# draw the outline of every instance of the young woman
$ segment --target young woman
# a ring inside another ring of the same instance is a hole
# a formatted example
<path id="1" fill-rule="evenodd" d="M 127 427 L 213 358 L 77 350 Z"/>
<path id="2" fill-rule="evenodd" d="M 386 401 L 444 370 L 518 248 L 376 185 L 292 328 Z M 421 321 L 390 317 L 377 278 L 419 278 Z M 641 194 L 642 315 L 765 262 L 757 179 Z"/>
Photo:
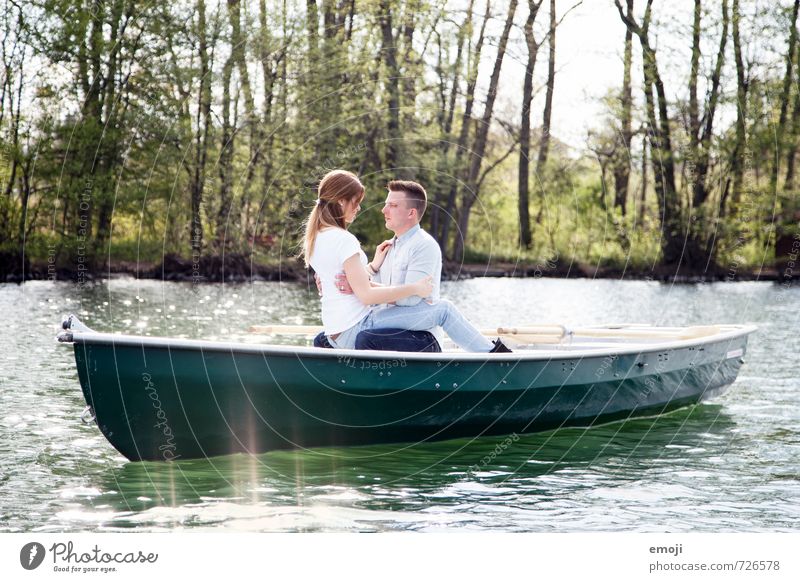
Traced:
<path id="1" fill-rule="evenodd" d="M 346 229 L 356 219 L 365 190 L 357 176 L 344 170 L 334 170 L 325 175 L 319 185 L 317 203 L 307 219 L 303 254 L 306 266 L 311 266 L 320 278 L 322 293 L 322 318 L 326 336 L 331 345 L 337 348 L 354 349 L 357 333 L 376 327 L 389 327 L 380 320 L 381 314 L 372 313 L 370 305 L 389 303 L 414 295 L 426 298 L 433 290 L 431 277 L 406 285 L 384 287 L 371 283 L 367 269 L 367 258 L 355 236 Z M 413 330 L 426 330 L 438 325 L 460 346 L 467 351 L 484 352 L 495 351 L 495 346 L 467 321 L 450 301 L 441 300 L 431 304 L 422 301 L 417 307 L 392 307 L 392 327 Z M 335 276 L 344 271 L 354 294 L 343 294 L 336 288 Z M 382 243 L 376 250 L 373 264 L 380 266 L 389 250 L 389 245 Z"/>

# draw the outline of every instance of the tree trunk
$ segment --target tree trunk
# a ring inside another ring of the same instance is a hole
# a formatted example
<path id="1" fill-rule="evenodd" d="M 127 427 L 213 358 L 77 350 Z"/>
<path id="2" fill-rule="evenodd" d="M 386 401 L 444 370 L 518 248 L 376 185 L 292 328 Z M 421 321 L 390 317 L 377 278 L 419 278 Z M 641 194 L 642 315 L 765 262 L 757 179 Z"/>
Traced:
<path id="1" fill-rule="evenodd" d="M 696 163 L 693 196 L 693 206 L 696 210 L 701 207 L 708 197 L 709 191 L 707 184 L 707 177 L 709 166 L 709 159 L 716 109 L 719 99 L 721 76 L 727 41 L 729 20 L 727 0 L 722 0 L 722 29 L 715 67 L 711 77 L 708 101 L 703 117 L 704 123 L 701 129 L 699 120 L 696 129 L 698 134 L 694 134 L 695 128 L 692 128 L 694 149 L 693 157 Z M 701 0 L 696 0 L 698 7 Z M 699 55 L 699 44 L 697 51 Z"/>
<path id="2" fill-rule="evenodd" d="M 533 91 L 533 76 L 539 48 L 533 33 L 533 27 L 539 9 L 543 0 L 536 1 L 528 0 L 529 14 L 524 27 L 524 32 L 528 53 L 523 86 L 522 109 L 519 138 L 518 195 L 519 231 L 519 244 L 526 249 L 531 248 L 532 238 L 530 225 L 529 204 L 530 144 L 531 122 L 531 107 Z"/>
<path id="3" fill-rule="evenodd" d="M 270 228 L 266 223 L 268 219 L 264 215 L 264 207 L 266 202 L 275 197 L 271 195 L 275 188 L 273 181 L 275 131 L 273 129 L 273 106 L 275 102 L 275 86 L 280 70 L 281 63 L 286 56 L 280 56 L 281 61 L 274 61 L 272 51 L 272 39 L 267 19 L 267 9 L 265 0 L 259 0 L 259 25 L 260 29 L 259 46 L 259 58 L 261 66 L 263 83 L 263 97 L 261 127 L 261 142 L 258 149 L 265 151 L 267 155 L 261 155 L 263 172 L 262 177 L 262 200 L 259 206 L 259 213 L 256 219 L 258 225 L 253 234 L 257 236 L 264 227 Z M 274 205 L 270 210 L 276 209 L 278 205 Z"/>
<path id="4" fill-rule="evenodd" d="M 794 99 L 790 133 L 789 137 L 790 139 L 786 155 L 786 165 L 787 165 L 784 189 L 788 191 L 794 190 L 795 159 L 797 152 L 797 140 L 800 133 L 800 90 L 796 90 Z M 800 47 L 798 47 L 796 59 L 800 62 Z M 800 64 L 795 78 L 800 79 Z"/>
<path id="5" fill-rule="evenodd" d="M 463 60 L 465 42 L 469 42 L 472 32 L 472 25 L 474 0 L 469 0 L 467 11 L 464 22 L 458 30 L 457 37 L 456 58 L 452 70 L 452 78 L 449 94 L 445 95 L 446 78 L 443 63 L 439 67 L 442 90 L 441 138 L 440 147 L 441 151 L 439 163 L 440 167 L 435 184 L 435 190 L 431 212 L 431 233 L 444 253 L 446 247 L 442 242 L 441 232 L 443 227 L 443 222 L 449 219 L 444 214 L 447 197 L 445 192 L 450 190 L 453 184 L 451 179 L 440 180 L 440 177 L 448 176 L 450 172 L 448 158 L 452 143 L 452 128 L 455 115 L 456 101 L 460 84 L 460 76 Z"/>
<path id="6" fill-rule="evenodd" d="M 448 218 L 444 216 L 444 211 L 446 202 L 445 185 L 448 191 L 452 184 L 450 179 L 444 180 L 440 178 L 449 174 L 448 159 L 452 141 L 452 128 L 455 112 L 456 100 L 460 83 L 460 75 L 463 59 L 465 40 L 471 36 L 474 0 L 469 0 L 464 23 L 458 30 L 457 37 L 456 57 L 453 69 L 450 93 L 446 95 L 446 83 L 445 68 L 440 56 L 439 70 L 441 89 L 442 111 L 440 116 L 441 132 L 439 170 L 437 178 L 434 182 L 435 188 L 432 198 L 433 202 L 431 210 L 431 234 L 445 251 L 441 241 L 442 222 Z"/>
<path id="7" fill-rule="evenodd" d="M 743 156 L 746 144 L 746 127 L 745 122 L 747 110 L 747 84 L 742 54 L 739 23 L 740 21 L 739 0 L 733 0 L 732 11 L 732 32 L 737 82 L 737 112 L 734 150 L 732 154 L 732 195 L 734 210 L 740 201 L 743 183 L 744 163 Z"/>
<path id="8" fill-rule="evenodd" d="M 107 66 L 102 84 L 103 140 L 107 142 L 98 144 L 98 149 L 102 153 L 100 157 L 101 180 L 102 188 L 98 193 L 99 200 L 97 238 L 96 243 L 99 250 L 105 248 L 111 236 L 111 224 L 114 206 L 114 198 L 112 194 L 112 177 L 116 168 L 120 165 L 119 154 L 121 136 L 117 128 L 120 124 L 120 109 L 121 97 L 117 97 L 118 56 L 127 21 L 123 17 L 132 18 L 132 5 L 127 5 L 128 13 L 123 15 L 123 2 L 112 2 L 108 22 L 110 33 L 108 44 L 109 53 L 106 57 Z"/>
<path id="9" fill-rule="evenodd" d="M 408 69 L 415 61 L 413 46 L 413 40 L 416 29 L 415 19 L 420 13 L 422 8 L 418 0 L 409 0 L 405 5 L 402 30 L 403 46 L 403 61 L 407 67 L 405 73 L 402 77 L 404 115 L 403 122 L 404 132 L 413 132 L 416 112 L 416 87 L 417 71 Z"/>
<path id="10" fill-rule="evenodd" d="M 770 180 L 770 192 L 775 196 L 777 196 L 779 166 L 783 155 L 784 135 L 793 75 L 793 67 L 794 63 L 795 47 L 797 39 L 797 28 L 798 8 L 800 8 L 800 0 L 795 0 L 793 4 L 787 53 L 786 58 L 785 72 L 780 100 L 780 110 L 778 124 L 775 131 L 776 150 L 771 169 Z"/>
<path id="11" fill-rule="evenodd" d="M 622 215 L 626 215 L 626 209 L 630 175 L 630 165 L 631 155 L 630 151 L 632 139 L 632 94 L 631 72 L 632 64 L 632 32 L 626 28 L 623 67 L 623 84 L 620 102 L 621 106 L 621 134 L 623 149 L 622 154 L 617 156 L 614 167 L 614 177 L 615 191 L 614 206 L 621 210 Z M 633 18 L 633 0 L 626 0 L 626 7 L 628 18 Z"/>
<path id="12" fill-rule="evenodd" d="M 701 0 L 694 0 L 694 14 L 692 29 L 692 49 L 690 65 L 690 73 L 688 85 L 689 93 L 689 98 L 688 115 L 689 119 L 690 157 L 692 163 L 696 162 L 696 156 L 698 152 L 698 144 L 700 129 L 699 109 L 697 93 L 697 84 L 699 73 L 699 62 L 701 54 L 700 44 L 701 6 Z"/>
<path id="13" fill-rule="evenodd" d="M 658 102 L 658 125 L 653 125 L 659 129 L 654 134 L 656 139 L 651 151 L 656 181 L 656 189 L 662 209 L 662 229 L 664 233 L 664 241 L 662 245 L 664 263 L 668 265 L 676 265 L 680 263 L 684 236 L 684 229 L 681 219 L 681 207 L 676 188 L 674 158 L 665 89 L 658 71 L 655 52 L 650 48 L 648 43 L 646 73 L 646 84 L 655 86 Z M 651 111 L 651 123 L 657 121 Z M 652 91 L 650 99 L 652 105 Z"/>
<path id="14" fill-rule="evenodd" d="M 323 159 L 333 159 L 339 146 L 339 131 L 335 126 L 341 122 L 343 115 L 343 89 L 348 83 L 346 71 L 347 53 L 344 38 L 346 33 L 344 29 L 344 6 L 340 7 L 343 16 L 339 17 L 335 0 L 326 0 L 322 3 L 324 30 L 322 52 L 320 64 L 322 68 L 318 71 L 318 78 L 320 82 L 322 130 L 322 151 L 318 152 Z"/>
<path id="15" fill-rule="evenodd" d="M 102 101 L 100 92 L 103 80 L 101 68 L 103 45 L 102 29 L 104 22 L 102 16 L 104 8 L 104 0 L 94 0 L 91 11 L 96 15 L 91 21 L 88 51 L 85 55 L 86 59 L 84 66 L 88 72 L 89 84 L 83 102 L 81 122 L 84 128 L 97 130 L 103 126 L 102 117 Z M 90 145 L 86 144 L 86 151 L 81 152 L 83 159 L 83 179 L 79 178 L 80 188 L 79 199 L 76 209 L 77 240 L 88 252 L 89 269 L 93 268 L 94 257 L 92 234 L 92 226 L 96 194 L 101 186 L 98 182 L 101 173 L 96 153 Z"/>
<path id="16" fill-rule="evenodd" d="M 694 162 L 692 175 L 689 181 L 692 185 L 691 214 L 687 229 L 687 238 L 684 249 L 685 262 L 691 267 L 707 269 L 714 261 L 713 237 L 709 237 L 707 233 L 711 228 L 709 222 L 711 218 L 703 207 L 710 191 L 707 180 L 710 161 L 711 141 L 717 104 L 719 99 L 721 76 L 728 34 L 729 17 L 727 0 L 722 0 L 722 27 L 715 67 L 711 75 L 709 96 L 701 121 L 698 115 L 696 90 L 700 52 L 700 28 L 701 0 L 695 0 L 694 41 L 693 45 L 692 70 L 690 78 L 690 94 L 694 94 L 694 103 L 690 103 L 690 120 L 690 150 L 689 159 Z"/>
<path id="17" fill-rule="evenodd" d="M 385 165 L 384 170 L 394 172 L 401 158 L 400 104 L 400 74 L 397 59 L 397 48 L 393 30 L 392 15 L 389 0 L 380 0 L 380 6 L 381 50 L 387 75 L 385 84 L 387 93 L 387 140 Z"/>
<path id="18" fill-rule="evenodd" d="M 486 27 L 491 15 L 490 13 L 491 3 L 487 1 L 486 8 L 474 53 L 470 53 L 471 62 L 469 62 L 465 103 L 453 168 L 456 175 L 462 174 L 462 158 L 466 150 L 472 118 L 472 112 L 482 49 L 484 43 Z M 459 188 L 457 179 L 452 179 L 446 207 L 446 217 L 442 225 L 441 237 L 438 242 L 442 250 L 446 255 L 449 238 L 449 231 L 457 212 L 456 207 L 457 196 Z"/>
<path id="19" fill-rule="evenodd" d="M 641 183 L 640 198 L 639 215 L 638 220 L 641 228 L 644 228 L 644 223 L 646 212 L 647 173 L 647 169 L 648 165 L 647 161 L 648 131 L 644 131 L 642 139 L 642 152 L 641 175 Z"/>
<path id="20" fill-rule="evenodd" d="M 281 87 L 280 97 L 281 109 L 281 120 L 284 124 L 288 118 L 288 68 L 287 47 L 289 35 L 289 24 L 287 20 L 287 0 L 282 0 L 281 25 L 282 38 L 284 45 L 283 56 L 280 69 Z"/>
<path id="21" fill-rule="evenodd" d="M 31 168 L 33 164 L 33 158 L 31 157 L 21 166 L 22 178 L 20 188 L 20 214 L 18 228 L 17 239 L 20 251 L 22 252 L 29 234 L 35 225 L 35 219 L 31 221 L 30 226 L 26 230 L 26 224 L 28 217 L 28 210 L 31 197 Z"/>
<path id="22" fill-rule="evenodd" d="M 4 83 L 4 90 L 7 83 L 9 87 L 8 96 L 9 111 L 11 112 L 11 169 L 8 176 L 8 181 L 4 188 L 4 196 L 8 201 L 8 207 L 11 208 L 11 199 L 18 169 L 20 149 L 19 144 L 19 132 L 21 120 L 21 115 L 22 93 L 24 85 L 24 66 L 19 67 L 18 73 L 16 103 L 15 103 L 11 77 L 10 64 L 4 63 L 6 67 Z M 9 154 L 1 142 L 0 145 L 0 155 L 4 158 Z M 8 160 L 0 158 L 0 164 L 5 164 Z M 5 103 L 0 103 L 2 107 L 5 113 Z"/>
<path id="23" fill-rule="evenodd" d="M 319 39 L 319 14 L 316 0 L 306 0 L 307 8 L 307 23 L 306 21 L 308 37 L 309 59 L 313 62 L 318 57 Z"/>
<path id="24" fill-rule="evenodd" d="M 200 72 L 197 100 L 195 150 L 194 154 L 195 160 L 190 186 L 191 206 L 190 247 L 193 260 L 198 260 L 202 252 L 203 240 L 203 230 L 202 209 L 205 180 L 205 172 L 210 124 L 211 100 L 211 72 L 208 51 L 208 42 L 206 20 L 206 9 L 204 0 L 197 1 Z"/>
<path id="25" fill-rule="evenodd" d="M 17 251 L 22 255 L 24 254 L 25 236 L 25 224 L 30 196 L 30 190 L 25 179 L 25 164 L 20 164 L 20 159 L 23 155 L 19 143 L 19 132 L 22 118 L 21 114 L 22 96 L 24 84 L 24 73 L 25 51 L 23 47 L 19 66 L 17 70 L 17 86 L 16 105 L 14 102 L 11 63 L 2 63 L 6 66 L 4 82 L 8 84 L 9 104 L 9 110 L 11 114 L 11 168 L 4 194 L 5 201 L 0 200 L 0 208 L 9 210 L 12 214 L 12 195 L 19 168 L 23 174 L 23 183 L 20 188 L 20 213 L 17 237 Z M 12 229 L 11 216 L 4 216 L 3 224 L 0 228 L 0 232 L 3 236 L 1 240 L 12 240 Z M 0 145 L 0 165 L 6 164 L 8 151 Z M 4 107 L 6 103 L 0 102 L 0 107 Z"/>
<path id="26" fill-rule="evenodd" d="M 231 56 L 239 73 L 239 82 L 244 96 L 245 116 L 245 122 L 249 131 L 249 161 L 242 189 L 242 208 L 244 212 L 244 223 L 234 231 L 237 236 L 229 235 L 228 239 L 232 241 L 239 236 L 250 232 L 250 200 L 252 193 L 252 184 L 255 177 L 255 171 L 260 165 L 261 151 L 261 121 L 257 115 L 246 61 L 247 47 L 247 39 L 241 29 L 241 6 L 239 0 L 228 0 L 228 11 L 231 28 Z"/>
<path id="27" fill-rule="evenodd" d="M 504 58 L 509 36 L 513 23 L 514 16 L 519 0 L 511 0 L 504 28 L 499 41 L 498 49 L 489 85 L 483 116 L 476 132 L 476 136 L 471 150 L 469 167 L 458 218 L 460 232 L 455 241 L 454 252 L 454 259 L 459 262 L 463 261 L 471 208 L 478 196 L 480 170 L 485 154 L 497 91 L 500 73 Z"/>
<path id="28" fill-rule="evenodd" d="M 535 171 L 540 180 L 544 170 L 549 155 L 550 135 L 555 72 L 556 28 L 555 0 L 550 0 L 550 20 L 548 38 L 549 53 L 548 64 L 548 73 L 543 118 L 539 148 L 536 167 Z M 544 203 L 543 200 L 537 220 L 539 223 L 541 216 L 541 207 Z"/>
<path id="29" fill-rule="evenodd" d="M 662 262 L 666 265 L 675 266 L 681 263 L 684 236 L 684 229 L 681 219 L 681 207 L 676 188 L 674 158 L 666 93 L 658 68 L 655 50 L 650 46 L 648 30 L 650 24 L 652 0 L 648 0 L 643 20 L 641 25 L 624 13 L 619 0 L 614 0 L 622 21 L 639 39 L 642 48 L 643 58 L 644 89 L 648 121 L 651 129 L 651 158 L 655 181 L 655 189 L 661 210 L 662 246 Z"/>
<path id="30" fill-rule="evenodd" d="M 346 26 L 345 39 L 348 43 L 352 39 L 352 35 L 354 22 L 355 12 L 355 0 L 347 0 L 348 6 L 348 10 L 346 20 Z"/>
<path id="31" fill-rule="evenodd" d="M 223 116 L 221 148 L 219 158 L 220 192 L 220 205 L 218 211 L 216 230 L 216 243 L 220 250 L 224 250 L 226 241 L 226 233 L 232 207 L 233 192 L 232 181 L 232 161 L 234 148 L 235 130 L 232 126 L 230 111 L 232 103 L 231 94 L 231 86 L 232 72 L 234 65 L 232 55 L 227 58 L 223 68 L 222 101 L 222 112 Z"/>

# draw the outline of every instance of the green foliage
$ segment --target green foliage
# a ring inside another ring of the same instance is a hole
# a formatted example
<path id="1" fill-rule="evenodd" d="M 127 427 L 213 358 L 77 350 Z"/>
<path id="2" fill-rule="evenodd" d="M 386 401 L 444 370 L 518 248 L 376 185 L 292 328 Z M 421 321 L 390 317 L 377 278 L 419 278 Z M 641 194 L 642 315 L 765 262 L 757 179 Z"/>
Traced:
<path id="1" fill-rule="evenodd" d="M 5 116 L 0 132 L 4 170 L 12 156 L 22 168 L 9 185 L 9 172 L 0 172 L 0 235 L 12 247 L 24 212 L 27 255 L 45 262 L 54 250 L 66 266 L 81 252 L 98 264 L 105 260 L 157 262 L 164 253 L 191 255 L 192 186 L 201 185 L 200 219 L 205 253 L 253 250 L 255 259 L 274 263 L 296 254 L 303 221 L 313 204 L 319 179 L 331 168 L 356 170 L 368 188 L 361 215 L 352 228 L 369 250 L 388 236 L 381 214 L 386 182 L 397 177 L 416 179 L 427 187 L 432 204 L 444 206 L 454 184 L 460 197 L 468 154 L 457 163 L 457 144 L 465 102 L 465 76 L 482 15 L 476 12 L 461 62 L 455 60 L 464 11 L 429 0 L 365 2 L 349 3 L 317 2 L 316 22 L 305 3 L 263 2 L 244 4 L 240 9 L 242 42 L 234 47 L 230 11 L 237 3 L 134 3 L 46 0 L 21 7 L 8 5 L 3 33 L 25 45 L 44 75 L 29 75 L 21 62 L 9 59 L 8 79 L 23 79 L 26 108 L 18 120 Z M 531 177 L 532 248 L 518 247 L 517 154 L 513 153 L 486 175 L 471 214 L 466 257 L 475 260 L 500 259 L 545 265 L 579 263 L 643 269 L 660 261 L 661 226 L 650 170 L 644 213 L 633 200 L 642 150 L 640 136 L 631 152 L 602 153 L 614 146 L 621 114 L 616 92 L 605 99 L 609 114 L 587 142 L 593 153 L 582 156 L 554 141 L 544 175 Z M 735 131 L 728 119 L 715 125 L 712 146 L 712 195 L 697 214 L 693 233 L 713 247 L 717 264 L 761 265 L 771 240 L 773 215 L 790 227 L 796 212 L 797 186 L 787 185 L 774 200 L 765 184 L 774 156 L 776 102 L 781 86 L 779 54 L 750 80 L 747 104 L 746 193 L 739 199 L 723 193 L 734 150 Z M 688 161 L 680 146 L 689 140 L 680 118 L 686 107 L 679 99 L 673 111 L 678 184 L 685 221 L 690 220 Z M 627 214 L 614 208 L 610 169 L 603 176 L 598 161 L 604 154 L 612 165 L 629 156 L 633 167 Z M 491 129 L 483 171 L 500 159 L 517 138 L 504 113 Z M 782 30 L 787 15 L 777 7 L 754 16 Z M 399 95 L 399 140 L 392 138 L 390 100 L 392 89 Z M 249 112 L 242 70 L 228 59 L 243 57 L 254 98 Z M 727 108 L 735 112 L 735 73 L 725 71 Z M 483 98 L 481 76 L 467 136 L 473 136 Z M 230 98 L 228 145 L 223 126 L 223 96 Z M 202 84 L 201 44 L 206 46 L 209 85 Z M 230 182 L 230 212 L 224 212 L 223 176 Z M 209 126 L 204 125 L 202 102 L 210 98 Z M 382 24 L 391 20 L 392 36 L 388 45 Z M 449 242 L 458 236 L 456 207 Z M 454 110 L 447 111 L 456 75 Z M 231 72 L 229 88 L 223 83 L 226 62 Z M 788 135 L 787 144 L 796 147 L 800 136 Z M 423 224 L 430 229 L 434 213 L 430 209 Z M 4 90 L 4 113 L 13 93 Z M 387 58 L 386 50 L 395 51 L 396 63 Z M 205 5 L 205 22 L 199 19 L 200 6 Z M 394 167 L 386 161 L 399 154 Z M 223 154 L 232 143 L 230 160 Z M 645 116 L 638 110 L 634 125 Z"/>

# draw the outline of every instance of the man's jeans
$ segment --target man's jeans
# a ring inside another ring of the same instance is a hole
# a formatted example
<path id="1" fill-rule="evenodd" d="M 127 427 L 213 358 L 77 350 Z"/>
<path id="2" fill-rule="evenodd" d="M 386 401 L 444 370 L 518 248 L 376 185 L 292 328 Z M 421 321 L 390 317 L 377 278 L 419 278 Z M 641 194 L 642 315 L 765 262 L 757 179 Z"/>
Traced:
<path id="1" fill-rule="evenodd" d="M 322 331 L 314 338 L 313 343 L 314 347 L 322 348 L 326 348 L 333 349 L 333 347 L 328 340 L 327 336 L 326 336 L 324 331 Z"/>
<path id="2" fill-rule="evenodd" d="M 332 346 L 341 349 L 355 349 L 358 334 L 366 330 L 379 329 L 396 329 L 416 331 L 426 331 L 440 325 L 451 339 L 463 349 L 470 352 L 489 352 L 493 346 L 492 342 L 483 336 L 459 311 L 449 300 L 440 300 L 432 304 L 423 301 L 413 306 L 396 306 L 372 311 L 356 325 L 343 332 L 334 340 L 327 338 Z"/>
<path id="3" fill-rule="evenodd" d="M 355 349 L 362 350 L 394 351 L 415 352 L 442 352 L 441 348 L 435 336 L 427 331 L 415 331 L 389 328 L 391 329 L 377 329 L 362 331 L 356 337 Z M 324 332 L 320 332 L 314 339 L 313 346 L 321 348 L 333 348 Z"/>
<path id="4" fill-rule="evenodd" d="M 386 328 L 361 331 L 356 338 L 355 348 L 359 350 L 370 350 L 416 352 L 442 352 L 441 347 L 433 334 L 427 331 L 421 331 Z"/>

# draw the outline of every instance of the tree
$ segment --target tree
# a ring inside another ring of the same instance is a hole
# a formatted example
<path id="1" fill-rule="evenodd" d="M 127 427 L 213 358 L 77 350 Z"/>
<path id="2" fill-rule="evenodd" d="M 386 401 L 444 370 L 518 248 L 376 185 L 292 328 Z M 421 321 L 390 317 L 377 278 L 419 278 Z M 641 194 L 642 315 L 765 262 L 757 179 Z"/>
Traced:
<path id="1" fill-rule="evenodd" d="M 770 191 L 777 197 L 779 168 L 783 155 L 785 132 L 791 88 L 793 77 L 793 70 L 797 40 L 797 28 L 798 10 L 800 6 L 800 0 L 794 0 L 790 21 L 788 45 L 785 60 L 785 70 L 782 89 L 779 101 L 779 117 L 775 133 L 775 154 L 772 160 L 770 178 Z"/>
<path id="2" fill-rule="evenodd" d="M 540 179 L 543 174 L 548 157 L 551 138 L 551 125 L 552 107 L 555 81 L 556 29 L 557 27 L 555 9 L 555 0 L 550 0 L 550 20 L 548 36 L 549 55 L 548 62 L 548 71 L 544 109 L 543 108 L 541 134 L 535 172 Z M 543 205 L 541 205 L 537 218 L 538 223 L 541 219 Z"/>
<path id="3" fill-rule="evenodd" d="M 456 53 L 454 65 L 446 70 L 444 63 L 446 56 L 442 46 L 441 35 L 437 35 L 439 50 L 439 60 L 437 68 L 439 79 L 441 109 L 437 117 L 440 127 L 440 151 L 437 176 L 433 184 L 431 216 L 431 232 L 443 250 L 446 250 L 447 231 L 445 225 L 450 219 L 443 214 L 448 200 L 445 192 L 455 192 L 456 187 L 449 174 L 449 156 L 453 139 L 453 124 L 455 116 L 456 104 L 461 82 L 461 72 L 465 50 L 465 44 L 469 43 L 472 33 L 474 0 L 469 0 L 464 21 L 458 28 L 456 35 Z M 460 150 L 456 149 L 456 155 L 460 160 Z M 472 101 L 470 97 L 469 104 L 470 111 Z M 448 79 L 448 74 L 452 76 L 452 80 Z"/>
<path id="4" fill-rule="evenodd" d="M 467 237 L 471 208 L 478 198 L 480 186 L 486 174 L 481 174 L 481 169 L 486 149 L 500 74 L 511 28 L 519 0 L 511 0 L 509 6 L 503 31 L 500 38 L 492 74 L 490 78 L 484 110 L 482 118 L 477 128 L 475 138 L 471 148 L 467 174 L 464 183 L 458 217 L 459 232 L 455 240 L 453 257 L 457 262 L 462 262 L 464 257 L 465 241 Z"/>
<path id="5" fill-rule="evenodd" d="M 463 171 L 463 157 L 467 149 L 467 144 L 472 123 L 472 112 L 474 104 L 481 54 L 485 38 L 486 27 L 491 15 L 491 2 L 487 1 L 482 23 L 474 50 L 469 53 L 467 80 L 464 109 L 462 114 L 459 135 L 455 153 L 454 170 L 460 176 Z M 446 212 L 447 217 L 456 217 L 456 209 L 459 186 L 456 179 L 452 179 L 447 199 Z M 438 239 L 439 244 L 445 254 L 448 252 L 449 232 L 452 221 L 448 219 L 442 222 L 442 229 Z"/>
<path id="6" fill-rule="evenodd" d="M 388 0 L 380 0 L 380 5 L 381 53 L 386 70 L 387 114 L 387 130 L 386 165 L 393 170 L 397 167 L 401 156 L 402 144 L 400 125 L 400 70 L 397 57 L 397 45 L 394 33 L 391 7 Z"/>
<path id="7" fill-rule="evenodd" d="M 26 82 L 24 65 L 28 48 L 24 24 L 24 14 L 21 8 L 6 4 L 1 16 L 3 25 L 1 50 L 3 73 L 0 93 L 0 245 L 7 246 L 13 241 L 13 254 L 22 258 L 26 216 L 30 199 L 30 191 L 26 188 L 21 188 L 18 214 L 14 198 L 15 188 L 18 183 L 18 175 L 25 162 L 21 145 L 22 119 L 22 92 Z M 18 226 L 15 234 L 14 227 L 16 221 Z M 8 249 L 0 248 L 0 253 Z"/>
<path id="8" fill-rule="evenodd" d="M 626 27 L 623 63 L 623 83 L 620 98 L 620 117 L 621 125 L 619 134 L 622 147 L 617 150 L 618 154 L 615 158 L 613 166 L 614 180 L 614 206 L 620 210 L 623 216 L 626 214 L 626 209 L 630 176 L 632 132 L 632 102 L 633 104 L 631 79 L 632 59 L 632 31 Z M 626 0 L 626 14 L 629 19 L 633 19 L 633 0 Z"/>
<path id="9" fill-rule="evenodd" d="M 737 205 L 741 197 L 744 168 L 744 162 L 743 157 L 746 145 L 746 124 L 748 83 L 742 53 L 742 46 L 740 36 L 740 17 L 739 0 L 733 0 L 732 11 L 732 37 L 734 49 L 734 56 L 736 71 L 736 109 L 735 140 L 731 162 L 733 178 L 732 178 L 733 200 Z M 724 203 L 720 208 L 724 216 Z"/>
<path id="10" fill-rule="evenodd" d="M 533 82 L 535 65 L 540 44 L 535 39 L 533 29 L 536 17 L 543 0 L 536 1 L 528 0 L 529 14 L 524 26 L 524 32 L 528 54 L 523 85 L 523 89 L 519 138 L 518 190 L 519 234 L 520 245 L 526 249 L 530 248 L 532 241 L 530 225 L 529 205 L 530 145 L 531 121 L 531 107 L 533 95 Z"/>
<path id="11" fill-rule="evenodd" d="M 196 260 L 201 255 L 203 246 L 203 223 L 202 212 L 203 198 L 206 179 L 206 163 L 208 152 L 211 128 L 211 109 L 212 63 L 209 56 L 209 41 L 206 22 L 206 9 L 204 0 L 197 0 L 197 25 L 198 55 L 200 63 L 199 79 L 197 91 L 197 109 L 195 119 L 194 161 L 189 186 L 191 202 L 190 246 L 191 254 Z"/>
<path id="12" fill-rule="evenodd" d="M 621 19 L 628 29 L 639 39 L 643 55 L 643 71 L 646 108 L 650 134 L 651 158 L 655 181 L 655 189 L 660 208 L 662 235 L 662 260 L 666 265 L 675 266 L 680 264 L 683 249 L 684 229 L 681 218 L 681 206 L 676 187 L 675 172 L 675 160 L 672 145 L 672 137 L 666 92 L 659 70 L 655 51 L 650 43 L 649 30 L 652 13 L 652 0 L 648 0 L 641 24 L 624 12 L 619 0 L 614 1 Z"/>
<path id="13" fill-rule="evenodd" d="M 704 261 L 709 262 L 713 261 L 714 251 L 709 245 L 709 237 L 705 230 L 707 220 L 703 213 L 702 208 L 710 193 L 708 178 L 713 128 L 719 98 L 721 77 L 728 34 L 729 17 L 727 0 L 722 0 L 721 14 L 722 24 L 719 45 L 711 78 L 707 104 L 701 118 L 699 110 L 697 91 L 697 82 L 699 73 L 701 18 L 701 0 L 695 0 L 691 66 L 689 82 L 689 134 L 690 140 L 689 159 L 694 163 L 691 179 L 692 194 L 691 201 L 695 213 L 693 217 L 693 228 L 689 228 L 685 251 L 687 263 L 694 267 L 701 267 Z"/>

